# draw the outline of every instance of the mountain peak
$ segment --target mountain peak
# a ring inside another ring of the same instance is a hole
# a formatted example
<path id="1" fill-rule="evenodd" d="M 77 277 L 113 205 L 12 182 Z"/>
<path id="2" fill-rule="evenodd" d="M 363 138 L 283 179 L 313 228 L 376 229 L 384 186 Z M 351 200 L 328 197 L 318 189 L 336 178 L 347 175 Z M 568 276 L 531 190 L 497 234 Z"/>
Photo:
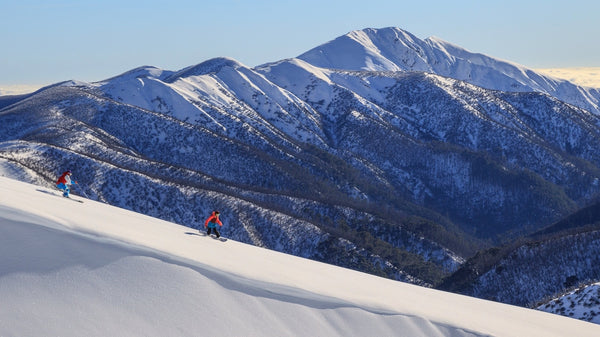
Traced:
<path id="1" fill-rule="evenodd" d="M 119 75 L 110 78 L 100 82 L 100 83 L 107 82 L 112 82 L 116 80 L 125 80 L 127 81 L 133 78 L 154 78 L 161 79 L 171 74 L 171 72 L 152 66 L 140 66 Z"/>
<path id="2" fill-rule="evenodd" d="M 443 76 L 460 80 L 489 89 L 513 92 L 543 92 L 556 97 L 564 101 L 584 108 L 594 113 L 600 113 L 600 108 L 597 90 L 587 90 L 538 73 L 521 65 L 479 53 L 475 53 L 437 37 L 430 37 L 423 40 L 400 28 L 388 27 L 379 29 L 371 28 L 353 31 L 308 51 L 297 57 L 315 66 L 323 68 L 356 71 L 415 71 L 428 72 Z"/>
<path id="3" fill-rule="evenodd" d="M 324 68 L 351 70 L 392 71 L 415 70 L 429 72 L 430 68 L 423 58 L 424 51 L 422 46 L 424 42 L 413 35 L 399 28 L 388 27 L 379 29 L 369 28 L 361 30 L 353 31 L 315 48 L 297 57 L 316 66 Z"/>
<path id="4" fill-rule="evenodd" d="M 210 59 L 199 64 L 185 68 L 175 73 L 165 80 L 168 82 L 172 82 L 179 78 L 183 78 L 187 77 L 205 75 L 211 73 L 215 73 L 226 67 L 234 68 L 245 67 L 244 65 L 234 59 L 226 57 L 219 57 Z"/>

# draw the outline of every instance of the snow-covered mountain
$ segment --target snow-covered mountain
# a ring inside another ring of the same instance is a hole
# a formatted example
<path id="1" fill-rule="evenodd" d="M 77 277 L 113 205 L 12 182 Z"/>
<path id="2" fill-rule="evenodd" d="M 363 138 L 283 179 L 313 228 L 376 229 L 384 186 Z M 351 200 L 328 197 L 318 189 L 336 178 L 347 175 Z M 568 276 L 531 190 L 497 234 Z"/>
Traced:
<path id="1" fill-rule="evenodd" d="M 349 70 L 394 71 L 414 71 L 427 72 L 468 82 L 485 88 L 511 92 L 543 92 L 569 103 L 583 108 L 596 114 L 600 114 L 600 88 L 590 88 L 578 86 L 568 81 L 544 75 L 526 67 L 478 53 L 474 53 L 454 44 L 432 37 L 422 40 L 399 28 L 390 27 L 381 29 L 367 29 L 351 32 L 302 54 L 298 58 L 318 67 Z"/>
<path id="2" fill-rule="evenodd" d="M 593 323 L 600 324 L 600 283 L 594 283 L 594 284 L 583 286 L 559 297 L 551 300 L 539 306 L 538 309 L 544 311 L 582 320 L 588 321 Z"/>
<path id="3" fill-rule="evenodd" d="M 64 198 L 55 190 L 0 177 L 0 335 L 5 336 L 363 336 L 461 337 L 496 336 L 508 337 L 598 336 L 600 326 L 543 312 L 476 299 L 403 283 L 280 253 L 230 240 L 222 242 L 203 236 L 190 228 L 89 200 L 81 204 Z"/>
<path id="4" fill-rule="evenodd" d="M 459 270 L 446 279 L 439 287 L 441 289 L 515 305 L 536 308 L 546 311 L 592 322 L 599 323 L 598 310 L 597 283 L 600 277 L 600 203 L 596 202 L 529 236 L 507 244 L 481 251 L 464 263 Z"/>
<path id="5" fill-rule="evenodd" d="M 216 58 L 175 72 L 145 66 L 97 83 L 63 82 L 0 106 L 0 160 L 11 176 L 50 187 L 63 169 L 72 169 L 79 183 L 74 191 L 98 200 L 197 229 L 213 209 L 219 209 L 228 223 L 226 235 L 238 241 L 418 284 L 436 285 L 486 242 L 536 231 L 598 196 L 600 172 L 600 117 L 592 110 L 566 103 L 544 92 L 494 90 L 435 73 L 441 58 L 413 58 L 411 71 L 403 71 L 397 63 L 413 54 L 392 43 L 406 44 L 410 35 L 397 29 L 366 30 L 348 35 L 361 37 L 360 43 L 337 44 L 348 36 L 325 45 L 328 64 L 319 63 L 314 50 L 295 58 L 249 68 L 232 59 Z M 512 65 L 483 56 L 477 63 L 471 54 L 438 41 L 455 62 L 468 59 L 456 74 L 465 74 L 467 65 L 478 64 L 476 74 L 507 73 Z M 422 43 L 411 37 L 415 48 Z"/>
<path id="6" fill-rule="evenodd" d="M 527 243 L 512 250 L 496 263 L 487 272 L 482 270 L 480 275 L 466 294 L 474 296 L 522 306 L 531 306 L 546 298 L 559 293 L 580 283 L 594 281 L 600 279 L 600 257 L 600 231 L 595 231 L 563 236 L 542 241 Z"/>

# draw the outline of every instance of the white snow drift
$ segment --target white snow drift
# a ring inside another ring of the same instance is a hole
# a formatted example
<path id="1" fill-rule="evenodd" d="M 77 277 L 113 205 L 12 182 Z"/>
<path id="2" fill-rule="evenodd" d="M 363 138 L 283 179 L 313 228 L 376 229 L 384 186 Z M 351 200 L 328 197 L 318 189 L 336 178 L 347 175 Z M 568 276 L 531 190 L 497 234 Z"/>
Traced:
<path id="1" fill-rule="evenodd" d="M 89 200 L 79 203 L 61 197 L 57 191 L 0 177 L 0 336 L 348 336 L 409 336 L 413 337 L 458 336 L 600 336 L 600 326 L 560 316 L 424 288 L 287 255 L 233 241 L 221 242 L 204 236 L 189 228 Z M 223 218 L 227 227 L 227 213 Z"/>

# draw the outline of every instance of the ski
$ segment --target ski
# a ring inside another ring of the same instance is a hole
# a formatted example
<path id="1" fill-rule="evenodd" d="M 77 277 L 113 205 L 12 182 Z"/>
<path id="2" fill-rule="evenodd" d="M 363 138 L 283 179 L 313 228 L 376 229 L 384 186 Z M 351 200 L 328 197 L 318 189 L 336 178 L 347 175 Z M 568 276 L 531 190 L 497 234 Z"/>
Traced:
<path id="1" fill-rule="evenodd" d="M 65 199 L 66 199 L 76 202 L 83 203 L 83 201 L 78 199 L 76 199 L 69 197 L 61 196 Z"/>
<path id="2" fill-rule="evenodd" d="M 40 192 L 48 194 L 53 196 L 60 197 L 64 199 L 68 199 L 77 202 L 81 203 L 85 202 L 83 200 L 75 199 L 74 199 L 70 197 L 66 197 L 63 195 L 54 193 L 54 192 L 46 190 L 41 189 L 37 189 L 38 192 Z"/>
<path id="3" fill-rule="evenodd" d="M 208 237 L 213 238 L 211 239 L 217 240 L 223 242 L 225 242 L 229 239 L 222 237 L 224 236 L 217 237 L 213 234 L 209 235 L 205 232 L 201 230 L 198 230 L 199 236 Z"/>
<path id="4" fill-rule="evenodd" d="M 224 242 L 225 242 L 229 239 L 222 237 L 223 236 L 218 237 L 211 235 L 211 239 L 212 238 L 219 241 Z"/>

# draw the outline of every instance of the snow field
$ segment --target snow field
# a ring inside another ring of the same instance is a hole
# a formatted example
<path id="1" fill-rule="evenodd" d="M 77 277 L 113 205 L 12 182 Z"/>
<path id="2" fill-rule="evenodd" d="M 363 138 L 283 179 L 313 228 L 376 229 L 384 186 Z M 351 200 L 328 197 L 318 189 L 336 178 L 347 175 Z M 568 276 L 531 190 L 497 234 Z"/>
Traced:
<path id="1" fill-rule="evenodd" d="M 57 191 L 0 177 L 0 336 L 302 336 L 403 336 L 420 337 L 453 336 L 599 336 L 600 326 L 542 312 L 467 297 L 393 281 L 244 244 L 230 240 L 225 243 L 202 236 L 193 229 L 89 200 L 82 204 L 63 199 Z"/>

